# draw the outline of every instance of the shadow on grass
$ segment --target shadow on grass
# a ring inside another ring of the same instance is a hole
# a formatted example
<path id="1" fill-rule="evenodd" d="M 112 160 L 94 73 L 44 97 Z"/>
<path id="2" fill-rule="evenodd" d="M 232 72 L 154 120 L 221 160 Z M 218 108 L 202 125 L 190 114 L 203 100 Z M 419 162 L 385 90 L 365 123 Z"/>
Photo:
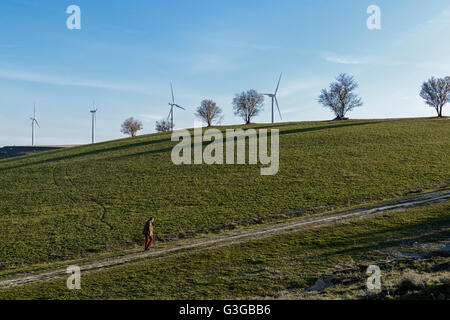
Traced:
<path id="1" fill-rule="evenodd" d="M 370 122 L 350 123 L 337 124 L 333 125 L 328 125 L 316 127 L 306 128 L 292 129 L 288 130 L 280 131 L 280 135 L 291 134 L 300 133 L 311 132 L 330 129 L 342 128 L 349 127 L 366 125 L 377 124 L 382 123 L 382 121 L 376 122 Z"/>
<path id="2" fill-rule="evenodd" d="M 12 169 L 27 167 L 35 165 L 45 164 L 58 161 L 69 160 L 87 156 L 103 154 L 108 152 L 121 151 L 137 147 L 152 145 L 165 142 L 170 142 L 172 138 L 168 137 L 163 139 L 162 139 L 125 144 L 113 147 L 88 151 L 79 153 L 35 161 L 24 163 L 3 168 L 0 168 L 0 171 L 4 171 Z M 333 125 L 326 125 L 322 126 L 293 129 L 280 131 L 280 135 L 310 132 L 324 130 L 357 126 L 377 124 L 383 121 L 371 121 L 369 122 L 345 123 L 337 123 Z M 173 146 L 155 150 L 134 153 L 110 158 L 112 160 L 127 158 L 137 156 L 167 152 L 172 151 L 172 147 Z M 252 127 L 244 128 L 245 129 L 263 129 L 268 128 L 277 129 L 276 125 L 273 126 Z M 211 143 L 209 142 L 202 142 L 203 147 Z M 290 126 L 296 124 L 283 124 L 282 126 Z"/>
<path id="3" fill-rule="evenodd" d="M 361 233 L 355 236 L 359 242 L 355 244 L 355 239 L 349 239 L 345 241 L 338 241 L 335 245 L 331 245 L 331 247 L 351 247 L 349 248 L 335 251 L 332 248 L 330 253 L 327 253 L 320 255 L 325 258 L 340 255 L 349 255 L 359 253 L 365 253 L 377 250 L 385 249 L 391 247 L 396 247 L 403 244 L 406 242 L 425 242 L 432 238 L 434 239 L 438 238 L 447 239 L 450 234 L 448 231 L 435 229 L 450 224 L 450 218 L 437 218 L 435 219 L 419 222 L 418 222 L 408 226 L 401 226 L 394 228 L 388 227 L 384 230 L 373 232 L 370 237 L 365 237 L 361 242 Z M 401 239 L 387 239 L 387 236 L 392 234 L 401 235 Z M 375 242 L 377 244 L 370 244 Z"/>
<path id="4" fill-rule="evenodd" d="M 42 164 L 65 160 L 69 160 L 92 155 L 97 155 L 109 152 L 119 151 L 129 149 L 131 148 L 144 146 L 158 144 L 156 143 L 170 142 L 171 140 L 169 137 L 164 139 L 138 142 L 139 143 L 126 144 L 108 148 L 103 149 L 99 149 L 68 155 L 35 161 L 21 164 L 4 168 L 0 168 L 0 171 L 4 171 L 6 170 L 25 167 Z M 8 159 L 11 160 L 19 160 L 17 159 Z"/>
<path id="5" fill-rule="evenodd" d="M 332 125 L 315 127 L 294 129 L 281 131 L 278 133 L 281 135 L 311 132 L 322 130 L 332 129 L 339 128 L 357 126 L 381 123 L 373 121 L 371 122 L 351 123 L 347 123 Z M 173 146 L 161 149 L 146 151 L 124 155 L 110 158 L 111 159 L 122 159 L 140 156 L 168 152 L 172 151 Z M 271 128 L 276 129 L 276 127 L 268 126 L 263 127 L 249 127 L 243 129 L 258 129 Z M 203 147 L 204 147 L 212 143 L 210 142 L 211 141 L 205 141 L 201 143 Z M 191 148 L 193 149 L 198 144 L 192 143 Z"/>

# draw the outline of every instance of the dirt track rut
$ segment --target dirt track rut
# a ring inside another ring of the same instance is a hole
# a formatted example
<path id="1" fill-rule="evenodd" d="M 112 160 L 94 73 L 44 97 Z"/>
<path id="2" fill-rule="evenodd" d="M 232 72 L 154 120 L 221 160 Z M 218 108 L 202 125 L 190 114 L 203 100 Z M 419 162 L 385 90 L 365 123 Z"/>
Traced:
<path id="1" fill-rule="evenodd" d="M 203 249 L 230 245 L 247 241 L 269 237 L 276 234 L 323 226 L 327 224 L 359 217 L 369 216 L 374 214 L 410 208 L 417 206 L 434 204 L 450 200 L 450 191 L 442 191 L 413 197 L 363 208 L 335 213 L 329 215 L 299 220 L 291 220 L 286 222 L 258 227 L 248 230 L 243 230 L 210 237 L 206 239 L 201 239 L 193 240 L 189 243 L 177 244 L 169 244 L 155 250 L 147 252 L 140 252 L 125 254 L 96 261 L 88 264 L 80 265 L 81 271 L 97 270 L 122 264 L 145 258 L 165 255 L 188 249 Z M 57 269 L 55 270 L 27 275 L 16 275 L 16 278 L 0 281 L 0 288 L 22 285 L 32 282 L 50 280 L 68 276 L 65 269 Z"/>

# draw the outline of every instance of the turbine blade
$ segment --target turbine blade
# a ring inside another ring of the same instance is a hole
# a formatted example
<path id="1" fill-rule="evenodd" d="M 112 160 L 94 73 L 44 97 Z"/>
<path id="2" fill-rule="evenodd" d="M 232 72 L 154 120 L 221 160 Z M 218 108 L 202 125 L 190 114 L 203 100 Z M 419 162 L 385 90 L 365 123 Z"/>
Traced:
<path id="1" fill-rule="evenodd" d="M 176 104 L 173 106 L 175 106 L 183 110 L 187 110 L 186 109 Z"/>
<path id="2" fill-rule="evenodd" d="M 274 96 L 277 107 L 280 117 L 281 121 L 282 119 L 282 117 L 278 102 L 277 97 L 276 99 L 276 95 L 275 98 Z"/>
<path id="3" fill-rule="evenodd" d="M 37 126 L 40 128 L 38 121 L 35 119 L 33 120 L 35 121 Z"/>
<path id="4" fill-rule="evenodd" d="M 175 103 L 173 89 L 172 83 L 170 83 L 171 91 L 172 99 L 172 103 Z"/>
<path id="5" fill-rule="evenodd" d="M 279 79 L 275 92 L 275 96 L 277 94 L 279 87 L 282 76 L 282 74 L 281 72 Z"/>

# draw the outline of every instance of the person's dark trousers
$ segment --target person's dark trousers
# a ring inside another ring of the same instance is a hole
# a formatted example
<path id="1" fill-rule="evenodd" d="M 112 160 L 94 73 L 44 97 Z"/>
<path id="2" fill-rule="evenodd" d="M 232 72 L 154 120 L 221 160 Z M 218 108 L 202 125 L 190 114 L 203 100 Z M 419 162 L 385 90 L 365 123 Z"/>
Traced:
<path id="1" fill-rule="evenodd" d="M 147 235 L 146 234 L 145 249 L 145 250 L 149 250 L 151 245 L 153 242 L 153 236 Z"/>

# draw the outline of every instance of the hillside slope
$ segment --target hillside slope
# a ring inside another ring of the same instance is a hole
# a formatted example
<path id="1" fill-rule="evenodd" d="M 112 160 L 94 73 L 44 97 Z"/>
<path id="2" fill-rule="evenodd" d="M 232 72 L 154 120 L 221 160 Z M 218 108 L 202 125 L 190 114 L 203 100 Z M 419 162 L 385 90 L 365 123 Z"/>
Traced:
<path id="1" fill-rule="evenodd" d="M 171 162 L 170 153 L 175 143 L 170 141 L 170 134 L 156 134 L 61 150 L 21 158 L 0 160 L 0 229 L 0 268 L 13 268 L 36 263 L 81 257 L 141 245 L 141 226 L 150 215 L 156 217 L 156 228 L 159 241 L 167 241 L 200 233 L 232 228 L 236 225 L 282 219 L 282 212 L 295 215 L 398 197 L 422 189 L 432 189 L 450 182 L 450 121 L 446 119 L 405 119 L 401 120 L 365 120 L 342 122 L 313 122 L 276 124 L 272 127 L 280 129 L 280 172 L 274 176 L 260 176 L 259 166 L 245 165 L 208 165 L 176 166 Z M 267 128 L 271 125 L 252 125 L 246 127 Z"/>

